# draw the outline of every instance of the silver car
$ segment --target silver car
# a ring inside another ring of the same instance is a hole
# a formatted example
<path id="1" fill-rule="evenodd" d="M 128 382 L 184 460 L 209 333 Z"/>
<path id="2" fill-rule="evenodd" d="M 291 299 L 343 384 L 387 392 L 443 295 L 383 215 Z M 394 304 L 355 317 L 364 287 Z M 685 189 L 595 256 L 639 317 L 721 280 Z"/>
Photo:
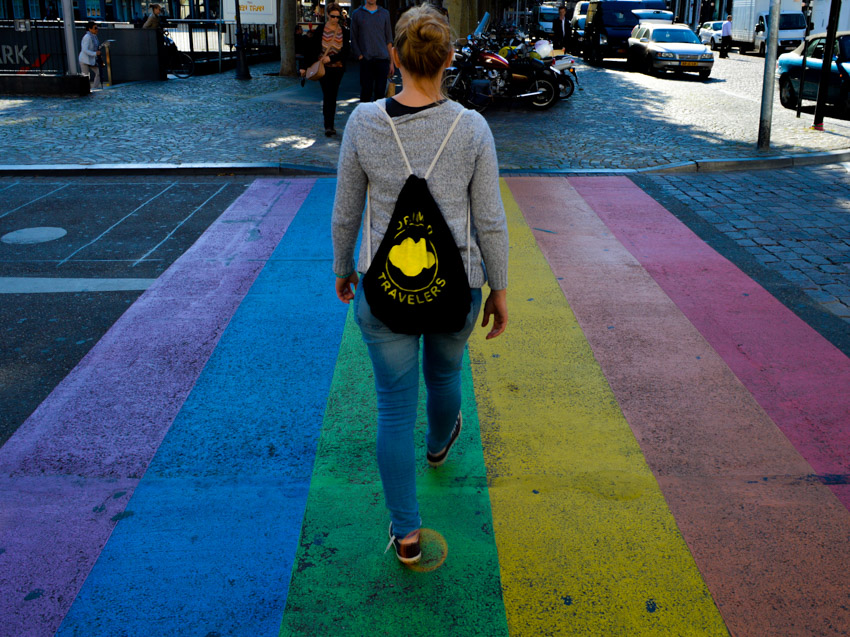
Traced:
<path id="1" fill-rule="evenodd" d="M 641 23 L 634 28 L 628 40 L 627 61 L 630 70 L 641 70 L 650 74 L 671 70 L 677 73 L 686 72 L 697 72 L 702 80 L 707 79 L 710 75 L 714 60 L 711 50 L 700 42 L 688 25 L 657 23 Z"/>

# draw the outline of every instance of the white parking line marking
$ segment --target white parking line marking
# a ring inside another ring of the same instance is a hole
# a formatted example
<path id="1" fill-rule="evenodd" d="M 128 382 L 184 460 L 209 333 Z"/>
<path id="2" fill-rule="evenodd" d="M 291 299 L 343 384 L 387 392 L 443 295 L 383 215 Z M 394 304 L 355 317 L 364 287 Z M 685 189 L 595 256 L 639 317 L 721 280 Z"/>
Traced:
<path id="1" fill-rule="evenodd" d="M 0 277 L 0 294 L 54 293 L 85 292 L 143 291 L 147 289 L 156 279 L 129 278 L 119 279 L 50 278 L 25 277 Z"/>
<path id="2" fill-rule="evenodd" d="M 156 199 L 166 192 L 179 182 L 173 182 L 169 186 L 140 205 L 135 209 L 124 217 L 111 226 L 97 237 L 88 243 L 79 248 L 57 264 L 58 267 L 69 261 L 72 257 L 87 247 L 92 245 L 125 220 L 134 214 L 149 203 Z"/>
<path id="3" fill-rule="evenodd" d="M 55 264 L 59 261 L 55 259 L 0 259 L 0 264 L 12 264 L 16 265 L 23 264 Z M 135 259 L 75 259 L 74 264 L 91 263 L 130 263 L 135 262 Z M 159 261 L 163 261 L 163 259 L 148 259 L 148 262 Z"/>
<path id="4" fill-rule="evenodd" d="M 185 223 L 198 211 L 227 187 L 227 183 L 219 188 L 219 190 L 211 196 L 193 211 L 184 219 L 160 242 L 134 263 L 131 267 L 134 267 L 144 261 L 148 256 L 154 252 L 166 241 Z"/>
<path id="5" fill-rule="evenodd" d="M 761 99 L 736 93 L 722 89 L 717 89 L 718 91 L 731 96 L 748 101 L 755 103 L 761 103 Z"/>
<path id="6" fill-rule="evenodd" d="M 51 191 L 42 196 L 27 202 L 15 208 L 0 214 L 0 219 L 35 202 L 47 197 L 56 192 L 65 188 L 71 184 L 67 183 Z"/>
<path id="7" fill-rule="evenodd" d="M 15 183 L 9 185 L 2 188 L 0 188 L 0 192 L 4 191 L 15 186 L 19 185 L 19 182 L 15 182 Z"/>

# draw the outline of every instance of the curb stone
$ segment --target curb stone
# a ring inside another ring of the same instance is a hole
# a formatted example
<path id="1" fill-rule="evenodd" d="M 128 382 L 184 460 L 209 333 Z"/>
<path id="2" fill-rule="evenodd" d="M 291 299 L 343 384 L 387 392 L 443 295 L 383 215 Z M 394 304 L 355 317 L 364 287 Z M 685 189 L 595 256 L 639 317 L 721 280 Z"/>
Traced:
<path id="1" fill-rule="evenodd" d="M 245 174 L 295 176 L 324 175 L 336 174 L 336 168 L 298 164 L 270 162 L 198 163 L 46 164 L 18 165 L 0 165 L 0 176 L 54 176 L 126 174 L 184 174 L 188 175 Z M 507 168 L 499 170 L 502 175 L 621 175 L 659 173 L 697 173 L 777 169 L 811 165 L 850 162 L 850 149 L 768 157 L 713 159 L 699 159 L 642 168 L 571 168 L 555 169 Z"/>

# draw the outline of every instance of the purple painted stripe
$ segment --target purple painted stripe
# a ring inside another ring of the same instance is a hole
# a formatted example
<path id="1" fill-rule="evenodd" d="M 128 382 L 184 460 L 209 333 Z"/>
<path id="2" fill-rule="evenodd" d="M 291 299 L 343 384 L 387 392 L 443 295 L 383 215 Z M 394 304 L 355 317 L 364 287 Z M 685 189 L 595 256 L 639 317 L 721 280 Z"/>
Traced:
<path id="1" fill-rule="evenodd" d="M 845 482 L 850 470 L 850 359 L 760 286 L 705 243 L 670 213 L 627 178 L 573 178 L 568 181 L 593 209 L 614 234 L 632 253 L 720 355 L 798 451 L 825 481 Z M 850 509 L 850 488 L 845 484 L 830 484 L 830 489 Z"/>
<path id="2" fill-rule="evenodd" d="M 216 345 L 221 334 L 313 186 L 314 180 L 256 180 L 114 325 L 0 450 L 0 635 L 47 635 L 55 632 L 112 531 L 138 483 Z"/>

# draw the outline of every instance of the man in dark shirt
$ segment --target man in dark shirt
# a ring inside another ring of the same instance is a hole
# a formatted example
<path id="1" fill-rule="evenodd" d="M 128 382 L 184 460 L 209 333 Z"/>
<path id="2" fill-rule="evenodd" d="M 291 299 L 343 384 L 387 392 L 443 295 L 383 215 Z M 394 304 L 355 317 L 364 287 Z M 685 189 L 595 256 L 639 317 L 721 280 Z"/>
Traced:
<path id="1" fill-rule="evenodd" d="M 570 22 L 566 17 L 566 7 L 562 5 L 558 8 L 559 13 L 557 18 L 553 22 L 553 49 L 565 49 L 569 47 L 571 35 L 571 26 Z"/>
<path id="2" fill-rule="evenodd" d="M 351 47 L 360 64 L 361 102 L 369 102 L 385 97 L 387 78 L 394 73 L 390 52 L 393 40 L 389 12 L 385 9 L 377 6 L 377 0 L 366 0 L 365 4 L 354 11 L 351 17 Z"/>
<path id="3" fill-rule="evenodd" d="M 721 31 L 721 44 L 719 57 L 723 58 L 727 58 L 732 42 L 732 16 L 728 14 L 726 21 L 723 23 Z"/>

